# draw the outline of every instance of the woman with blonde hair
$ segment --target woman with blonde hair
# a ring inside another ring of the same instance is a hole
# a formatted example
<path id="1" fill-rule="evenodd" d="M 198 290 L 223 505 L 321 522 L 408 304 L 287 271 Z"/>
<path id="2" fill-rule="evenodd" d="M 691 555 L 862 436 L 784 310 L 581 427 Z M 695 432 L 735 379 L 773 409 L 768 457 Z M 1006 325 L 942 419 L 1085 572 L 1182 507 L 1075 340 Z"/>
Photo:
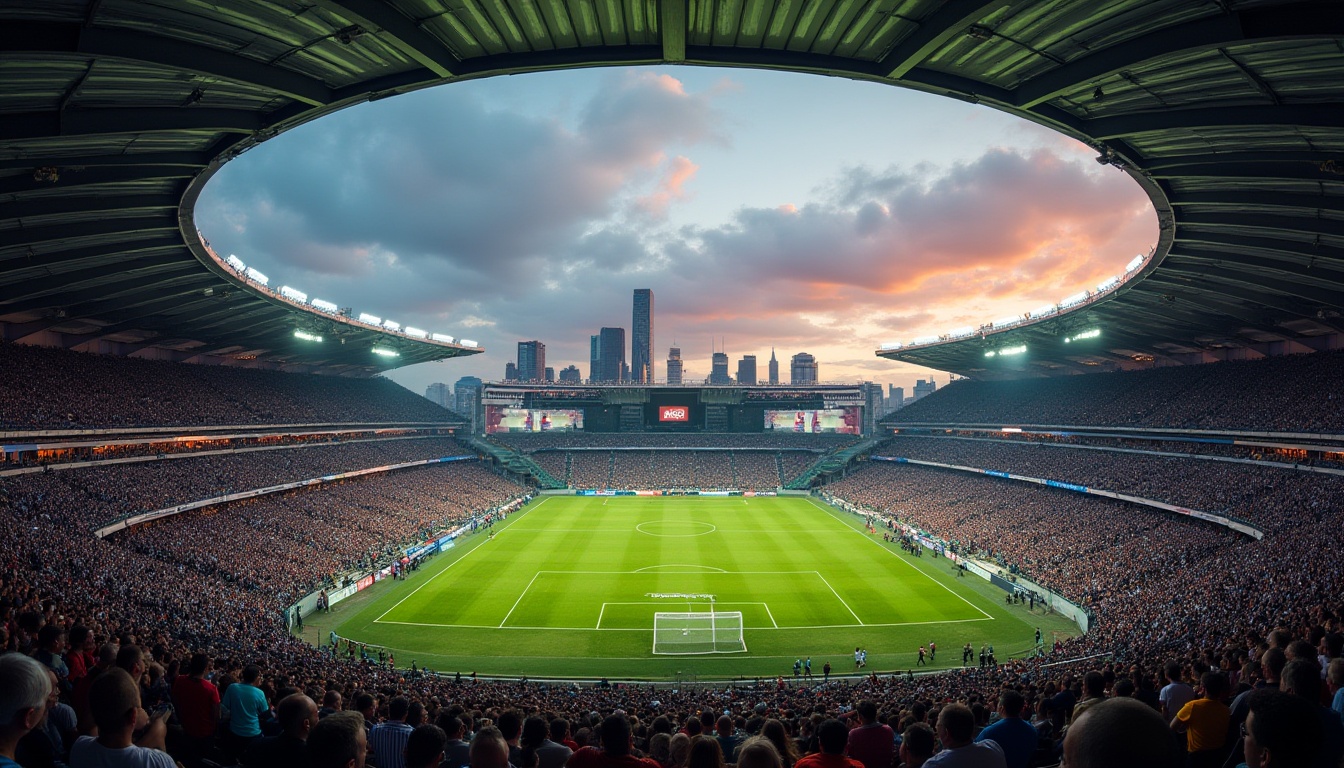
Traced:
<path id="1" fill-rule="evenodd" d="M 690 751 L 691 743 L 691 738 L 684 733 L 677 733 L 672 736 L 669 745 L 669 756 L 667 764 L 668 768 L 684 768 Z"/>
<path id="2" fill-rule="evenodd" d="M 664 768 L 675 768 L 670 761 L 671 736 L 667 733 L 660 732 L 653 735 L 649 742 L 648 756 L 659 763 Z"/>
<path id="3" fill-rule="evenodd" d="M 739 749 L 736 768 L 784 768 L 780 753 L 772 741 L 763 736 L 758 736 L 750 739 Z"/>

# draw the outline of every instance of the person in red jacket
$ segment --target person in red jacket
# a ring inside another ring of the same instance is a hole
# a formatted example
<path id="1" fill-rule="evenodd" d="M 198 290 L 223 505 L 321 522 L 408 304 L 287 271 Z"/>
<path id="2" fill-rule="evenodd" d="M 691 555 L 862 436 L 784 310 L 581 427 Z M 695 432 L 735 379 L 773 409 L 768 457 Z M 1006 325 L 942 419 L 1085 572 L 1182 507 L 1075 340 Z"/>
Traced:
<path id="1" fill-rule="evenodd" d="M 575 752 L 567 761 L 567 768 L 662 768 L 657 762 L 651 759 L 637 757 L 633 754 L 633 733 L 628 719 L 622 712 L 605 717 L 600 726 L 599 734 L 602 748 L 584 747 Z"/>

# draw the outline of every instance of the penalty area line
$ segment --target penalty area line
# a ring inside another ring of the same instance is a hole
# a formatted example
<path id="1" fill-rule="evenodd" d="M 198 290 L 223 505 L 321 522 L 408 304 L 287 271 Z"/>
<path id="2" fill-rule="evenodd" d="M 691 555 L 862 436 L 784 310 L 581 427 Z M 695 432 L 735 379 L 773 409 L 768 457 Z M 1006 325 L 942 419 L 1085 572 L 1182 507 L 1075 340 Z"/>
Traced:
<path id="1" fill-rule="evenodd" d="M 848 604 L 839 594 L 824 576 L 816 571 L 812 571 L 828 588 L 841 603 L 853 616 L 860 626 L 866 626 L 862 621 Z"/>
<path id="2" fill-rule="evenodd" d="M 867 540 L 915 571 L 961 600 L 981 614 L 987 619 L 993 619 L 994 617 L 925 571 L 908 562 L 894 551 L 885 547 L 875 539 L 870 539 L 867 534 L 849 525 L 847 521 L 839 517 L 829 505 L 825 505 L 809 497 L 809 499 L 814 505 L 822 509 L 832 516 L 844 523 L 846 528 Z"/>
<path id="3" fill-rule="evenodd" d="M 501 621 L 499 627 L 502 628 L 518 605 L 530 589 L 532 585 L 541 574 L 542 572 L 538 571 L 528 583 L 513 605 L 505 616 Z"/>
<path id="4" fill-rule="evenodd" d="M 383 618 L 395 610 L 403 603 L 424 588 L 442 576 L 466 558 L 480 549 L 484 540 L 478 540 L 473 548 L 459 557 L 438 573 L 434 575 L 418 586 L 377 618 L 372 623 L 399 623 L 397 622 L 383 622 Z M 546 503 L 551 498 L 545 498 L 534 506 L 527 507 L 519 516 Z M 512 526 L 503 527 L 501 533 Z"/>

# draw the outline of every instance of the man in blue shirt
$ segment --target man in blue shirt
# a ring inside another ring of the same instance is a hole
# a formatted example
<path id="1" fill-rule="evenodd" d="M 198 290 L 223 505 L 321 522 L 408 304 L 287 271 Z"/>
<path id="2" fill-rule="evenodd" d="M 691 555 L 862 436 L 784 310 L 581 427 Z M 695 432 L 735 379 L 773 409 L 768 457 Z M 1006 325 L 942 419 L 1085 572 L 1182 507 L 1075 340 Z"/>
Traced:
<path id="1" fill-rule="evenodd" d="M 269 707 L 264 694 L 257 685 L 261 674 L 259 666 L 250 664 L 243 668 L 242 682 L 228 686 L 221 703 L 222 715 L 228 721 L 229 741 L 229 751 L 232 756 L 239 757 L 245 754 L 250 744 L 261 737 L 260 717 L 269 712 Z"/>
<path id="2" fill-rule="evenodd" d="M 389 720 L 374 726 L 369 732 L 368 741 L 373 754 L 373 762 L 380 768 L 405 768 L 405 746 L 414 728 L 406 722 L 409 709 L 409 701 L 406 697 L 396 696 L 389 703 Z"/>
<path id="3" fill-rule="evenodd" d="M 991 740 L 998 744 L 1004 753 L 1006 768 L 1026 768 L 1038 746 L 1038 734 L 1035 728 L 1020 717 L 1026 700 L 1019 692 L 1010 689 L 1004 691 L 1000 698 L 998 711 L 1001 719 L 985 728 L 976 738 L 977 742 Z"/>

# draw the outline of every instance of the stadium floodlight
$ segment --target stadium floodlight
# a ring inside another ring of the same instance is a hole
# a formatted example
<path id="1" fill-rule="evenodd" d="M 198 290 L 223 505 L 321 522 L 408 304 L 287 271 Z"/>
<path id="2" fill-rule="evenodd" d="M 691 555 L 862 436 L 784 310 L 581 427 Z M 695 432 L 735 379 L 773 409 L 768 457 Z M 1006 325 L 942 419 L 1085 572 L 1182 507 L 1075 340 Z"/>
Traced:
<path id="1" fill-rule="evenodd" d="M 741 612 L 684 612 L 678 613 L 656 612 L 654 616 L 654 637 L 652 653 L 656 655 L 684 655 L 730 653 L 741 653 L 747 651 L 743 637 L 743 620 Z"/>
<path id="2" fill-rule="evenodd" d="M 335 303 L 319 299 L 314 299 L 310 302 L 313 307 L 327 312 L 334 313 L 338 312 L 338 307 Z"/>
<path id="3" fill-rule="evenodd" d="M 465 339 L 459 339 L 459 344 L 464 347 L 475 348 L 479 346 L 478 342 L 473 340 Z"/>
<path id="4" fill-rule="evenodd" d="M 404 328 L 403 332 L 408 336 L 421 339 L 425 339 L 429 336 L 428 332 L 418 328 L 408 326 Z"/>
<path id="5" fill-rule="evenodd" d="M 322 336 L 309 333 L 302 330 L 295 330 L 294 335 L 296 338 L 307 341 L 322 342 L 323 338 Z"/>
<path id="6" fill-rule="evenodd" d="M 1019 345 L 1017 346 L 1001 348 L 998 353 L 999 357 L 1021 354 L 1027 351 L 1026 345 Z"/>
<path id="7" fill-rule="evenodd" d="M 1003 328 L 1019 324 L 1022 321 L 1020 317 L 1015 316 L 1013 317 L 1003 318 L 993 322 L 993 328 Z"/>
<path id="8" fill-rule="evenodd" d="M 434 341 L 452 344 L 455 340 L 453 336 L 437 333 L 431 334 L 431 339 Z"/>
<path id="9" fill-rule="evenodd" d="M 1117 285 L 1120 281 L 1119 277 L 1113 276 L 1098 285 L 1096 289 L 1098 293 L 1103 292 Z"/>
<path id="10" fill-rule="evenodd" d="M 270 279 L 264 274 L 252 267 L 247 267 L 245 273 L 248 278 L 264 286 L 268 285 Z"/>
<path id="11" fill-rule="evenodd" d="M 1132 272 L 1142 266 L 1145 260 L 1145 256 L 1141 254 L 1134 257 L 1127 265 L 1125 269 L 1126 274 Z"/>
<path id="12" fill-rule="evenodd" d="M 989 350 L 984 353 L 984 356 L 988 358 L 997 356 L 997 352 L 993 350 Z"/>
<path id="13" fill-rule="evenodd" d="M 1045 305 L 1047 306 L 1040 307 L 1030 313 L 1032 318 L 1038 318 L 1047 316 L 1055 313 L 1058 308 L 1056 305 Z"/>
<path id="14" fill-rule="evenodd" d="M 239 272 L 245 272 L 246 266 L 243 261 L 231 253 L 226 260 L 227 263 Z"/>
<path id="15" fill-rule="evenodd" d="M 1070 343 L 1073 341 L 1096 338 L 1101 335 L 1100 329 L 1092 329 L 1074 335 L 1070 337 L 1066 337 L 1064 340 L 1065 343 Z"/>
<path id="16" fill-rule="evenodd" d="M 389 330 L 394 331 L 398 331 L 402 329 L 400 323 L 394 321 L 390 320 L 384 320 L 383 327 Z"/>
<path id="17" fill-rule="evenodd" d="M 361 322 L 377 326 L 381 326 L 382 320 L 380 317 L 366 313 L 360 313 L 357 319 Z"/>
<path id="18" fill-rule="evenodd" d="M 940 340 L 938 336 L 924 336 L 916 338 L 911 344 L 920 345 L 936 343 Z"/>
<path id="19" fill-rule="evenodd" d="M 307 294 L 303 292 L 286 285 L 283 285 L 280 289 L 281 295 L 294 301 L 301 303 L 306 303 L 308 298 Z"/>
<path id="20" fill-rule="evenodd" d="M 888 342 L 881 345 L 881 350 L 894 350 L 902 348 L 903 344 L 899 342 Z"/>
<path id="21" fill-rule="evenodd" d="M 969 336 L 975 333 L 976 329 L 972 326 L 965 326 L 953 330 L 949 334 L 950 337 L 955 338 L 961 338 Z"/>
<path id="22" fill-rule="evenodd" d="M 401 355 L 397 351 L 380 347 L 373 347 L 372 352 L 376 355 L 387 357 L 398 357 Z"/>
<path id="23" fill-rule="evenodd" d="M 1083 302 L 1089 297 L 1089 293 L 1087 291 L 1083 291 L 1064 298 L 1058 305 L 1062 308 L 1072 306 Z"/>

